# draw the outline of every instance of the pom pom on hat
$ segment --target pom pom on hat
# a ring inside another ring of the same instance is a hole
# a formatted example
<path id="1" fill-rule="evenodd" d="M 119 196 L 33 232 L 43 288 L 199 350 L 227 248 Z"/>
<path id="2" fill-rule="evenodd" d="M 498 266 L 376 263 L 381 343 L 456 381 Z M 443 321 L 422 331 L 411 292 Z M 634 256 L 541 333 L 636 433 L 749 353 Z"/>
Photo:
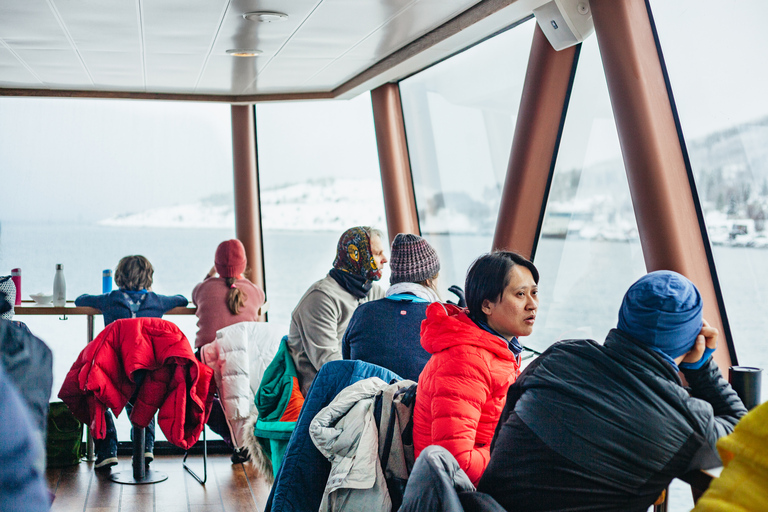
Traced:
<path id="1" fill-rule="evenodd" d="M 625 295 L 619 313 L 618 329 L 626 333 L 655 351 L 674 359 L 688 352 L 693 346 L 703 324 L 703 303 L 699 292 L 693 283 L 685 277 L 673 271 L 656 271 L 645 275 L 633 284 Z"/>
<path id="2" fill-rule="evenodd" d="M 215 265 L 217 273 L 224 278 L 235 278 L 240 276 L 245 270 L 247 262 L 244 246 L 238 239 L 233 239 L 222 242 L 218 247 L 215 254 Z"/>
<path id="3" fill-rule="evenodd" d="M 425 239 L 416 235 L 400 233 L 396 236 L 392 244 L 390 263 L 391 267 L 390 283 L 394 284 L 402 282 L 408 282 L 419 283 L 435 276 L 440 271 L 440 261 L 434 249 Z"/>

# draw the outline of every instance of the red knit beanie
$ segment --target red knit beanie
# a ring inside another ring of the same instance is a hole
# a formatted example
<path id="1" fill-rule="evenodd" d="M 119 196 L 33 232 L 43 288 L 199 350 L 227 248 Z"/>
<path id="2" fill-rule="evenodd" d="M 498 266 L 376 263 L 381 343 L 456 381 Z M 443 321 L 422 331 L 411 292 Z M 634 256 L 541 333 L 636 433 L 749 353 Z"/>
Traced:
<path id="1" fill-rule="evenodd" d="M 244 246 L 238 239 L 233 239 L 222 242 L 218 247 L 215 254 L 215 264 L 216 270 L 220 276 L 224 278 L 235 277 L 240 277 L 246 268 L 247 262 Z"/>

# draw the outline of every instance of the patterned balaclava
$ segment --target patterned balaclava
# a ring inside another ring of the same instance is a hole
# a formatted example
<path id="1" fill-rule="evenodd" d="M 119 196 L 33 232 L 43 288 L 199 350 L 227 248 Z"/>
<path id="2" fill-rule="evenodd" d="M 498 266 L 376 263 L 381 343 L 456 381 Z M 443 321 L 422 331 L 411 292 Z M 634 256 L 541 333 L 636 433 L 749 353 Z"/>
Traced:
<path id="1" fill-rule="evenodd" d="M 366 231 L 361 227 L 354 227 L 345 231 L 340 238 L 337 247 L 337 254 L 333 264 L 333 268 L 361 277 L 366 280 L 372 281 L 376 281 L 380 279 L 382 275 L 382 271 L 377 265 L 372 254 L 370 243 L 370 239 Z"/>

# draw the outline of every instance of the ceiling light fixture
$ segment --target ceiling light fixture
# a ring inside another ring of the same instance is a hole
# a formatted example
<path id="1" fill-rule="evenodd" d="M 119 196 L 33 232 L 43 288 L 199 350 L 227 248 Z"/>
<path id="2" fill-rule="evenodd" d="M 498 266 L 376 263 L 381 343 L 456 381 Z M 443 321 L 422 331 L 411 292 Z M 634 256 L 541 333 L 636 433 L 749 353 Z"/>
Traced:
<path id="1" fill-rule="evenodd" d="M 242 17 L 247 20 L 252 21 L 263 22 L 267 23 L 283 21 L 287 19 L 288 15 L 284 13 L 268 11 L 256 11 L 254 12 L 248 12 L 243 14 Z"/>
<path id="2" fill-rule="evenodd" d="M 262 51 L 255 49 L 230 49 L 225 51 L 227 54 L 238 57 L 253 57 L 262 54 Z"/>

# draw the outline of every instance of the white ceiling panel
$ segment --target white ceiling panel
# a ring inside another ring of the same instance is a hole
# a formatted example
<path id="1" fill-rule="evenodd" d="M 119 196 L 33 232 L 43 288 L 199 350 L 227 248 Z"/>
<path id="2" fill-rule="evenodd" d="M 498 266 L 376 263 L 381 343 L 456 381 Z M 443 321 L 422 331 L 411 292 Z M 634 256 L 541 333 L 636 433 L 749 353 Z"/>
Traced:
<path id="1" fill-rule="evenodd" d="M 0 87 L 148 93 L 247 95 L 286 93 L 326 93 L 340 87 L 384 59 L 478 3 L 478 0 L 281 0 L 0 0 Z M 286 21 L 267 23 L 245 20 L 241 14 L 252 11 L 276 11 L 288 14 Z M 538 0 L 483 0 L 497 11 L 524 4 L 529 13 L 529 4 Z M 229 49 L 257 49 L 263 53 L 256 58 L 238 58 L 225 54 Z M 430 59 L 408 56 L 417 67 Z M 434 54 L 428 47 L 420 55 L 427 56 Z"/>
<path id="2" fill-rule="evenodd" d="M 195 87 L 205 56 L 200 54 L 169 54 L 147 54 L 145 58 L 146 80 L 147 90 L 159 90 L 166 91 L 174 88 L 181 92 L 186 93 L 194 92 Z"/>
<path id="3" fill-rule="evenodd" d="M 80 52 L 93 51 L 141 52 L 141 45 L 138 1 L 70 0 L 51 0 L 68 31 L 72 40 Z"/>
<path id="4" fill-rule="evenodd" d="M 230 87 L 231 87 L 234 59 L 227 55 L 211 55 L 208 59 L 203 74 L 199 78 L 195 92 L 205 94 L 230 94 Z M 242 60 L 251 61 L 254 59 L 239 59 Z M 250 65 L 255 67 L 255 63 L 251 62 Z M 256 75 L 250 77 L 253 80 Z"/>
<path id="5" fill-rule="evenodd" d="M 43 50 L 71 48 L 71 44 L 62 28 L 56 13 L 51 9 L 45 0 L 26 0 L 13 2 L 8 0 L 3 0 L 0 10 L 0 38 L 14 49 L 39 49 Z"/>
<path id="6" fill-rule="evenodd" d="M 268 93 L 280 91 L 281 85 L 287 83 L 294 84 L 293 89 L 286 92 L 294 92 L 303 90 L 305 83 L 309 79 L 320 70 L 332 62 L 332 59 L 277 59 L 271 63 L 267 69 L 257 77 L 257 86 L 260 92 L 262 89 Z"/>
<path id="7" fill-rule="evenodd" d="M 234 58 L 228 55 L 212 55 L 208 61 L 203 75 L 200 79 L 196 92 L 204 94 L 230 94 L 232 89 L 239 94 L 253 94 L 255 90 L 245 89 L 256 80 L 258 66 L 265 63 L 258 58 Z"/>
<path id="8" fill-rule="evenodd" d="M 142 1 L 141 6 L 145 50 L 154 53 L 199 53 L 203 55 L 207 54 L 217 34 L 227 6 L 229 2 L 225 0 L 189 0 L 184 2 L 178 1 Z"/>
<path id="9" fill-rule="evenodd" d="M 421 0 L 411 4 L 407 9 L 398 13 L 397 17 L 381 27 L 377 32 L 350 50 L 348 57 L 353 58 L 359 58 L 373 55 L 379 60 L 399 49 L 409 42 L 420 37 L 453 18 L 468 8 L 467 2 L 456 0 Z M 417 23 L 413 20 L 429 19 L 431 24 Z"/>
<path id="10" fill-rule="evenodd" d="M 334 60 L 314 75 L 306 82 L 306 86 L 323 90 L 332 90 L 340 84 L 352 78 L 358 74 L 360 69 L 365 69 L 374 63 L 369 59 L 362 59 L 346 58 Z"/>
<path id="11" fill-rule="evenodd" d="M 301 28 L 307 17 L 311 14 L 318 4 L 318 0 L 296 0 L 289 2 L 269 8 L 262 5 L 250 5 L 246 2 L 233 3 L 229 9 L 223 23 L 214 47 L 214 53 L 224 54 L 227 49 L 244 48 L 258 49 L 269 55 L 273 55 Z M 289 16 L 285 21 L 266 23 L 247 20 L 242 17 L 244 13 L 254 11 L 275 11 L 284 13 Z"/>
<path id="12" fill-rule="evenodd" d="M 87 65 L 96 87 L 107 86 L 111 89 L 123 87 L 128 87 L 134 90 L 143 90 L 144 83 L 141 58 L 140 54 L 134 52 L 124 53 L 109 51 L 84 51 L 81 55 Z"/>
<path id="13" fill-rule="evenodd" d="M 92 82 L 76 53 L 72 49 L 58 50 L 53 49 L 37 50 L 21 49 L 15 51 L 19 56 L 43 82 L 47 86 L 54 88 L 68 88 L 75 87 L 89 90 L 94 88 Z"/>
<path id="14" fill-rule="evenodd" d="M 0 83 L 7 87 L 23 87 L 31 85 L 40 87 L 41 83 L 34 74 L 24 67 L 16 56 L 3 46 L 0 46 Z"/>
<path id="15" fill-rule="evenodd" d="M 289 59 L 310 55 L 321 58 L 339 58 L 351 48 L 386 24 L 399 13 L 404 11 L 410 5 L 419 0 L 398 0 L 362 2 L 354 0 L 339 0 L 332 2 L 325 2 L 316 9 L 303 26 L 301 31 L 287 43 L 281 54 Z M 419 24 L 430 23 L 428 17 L 414 22 Z"/>

